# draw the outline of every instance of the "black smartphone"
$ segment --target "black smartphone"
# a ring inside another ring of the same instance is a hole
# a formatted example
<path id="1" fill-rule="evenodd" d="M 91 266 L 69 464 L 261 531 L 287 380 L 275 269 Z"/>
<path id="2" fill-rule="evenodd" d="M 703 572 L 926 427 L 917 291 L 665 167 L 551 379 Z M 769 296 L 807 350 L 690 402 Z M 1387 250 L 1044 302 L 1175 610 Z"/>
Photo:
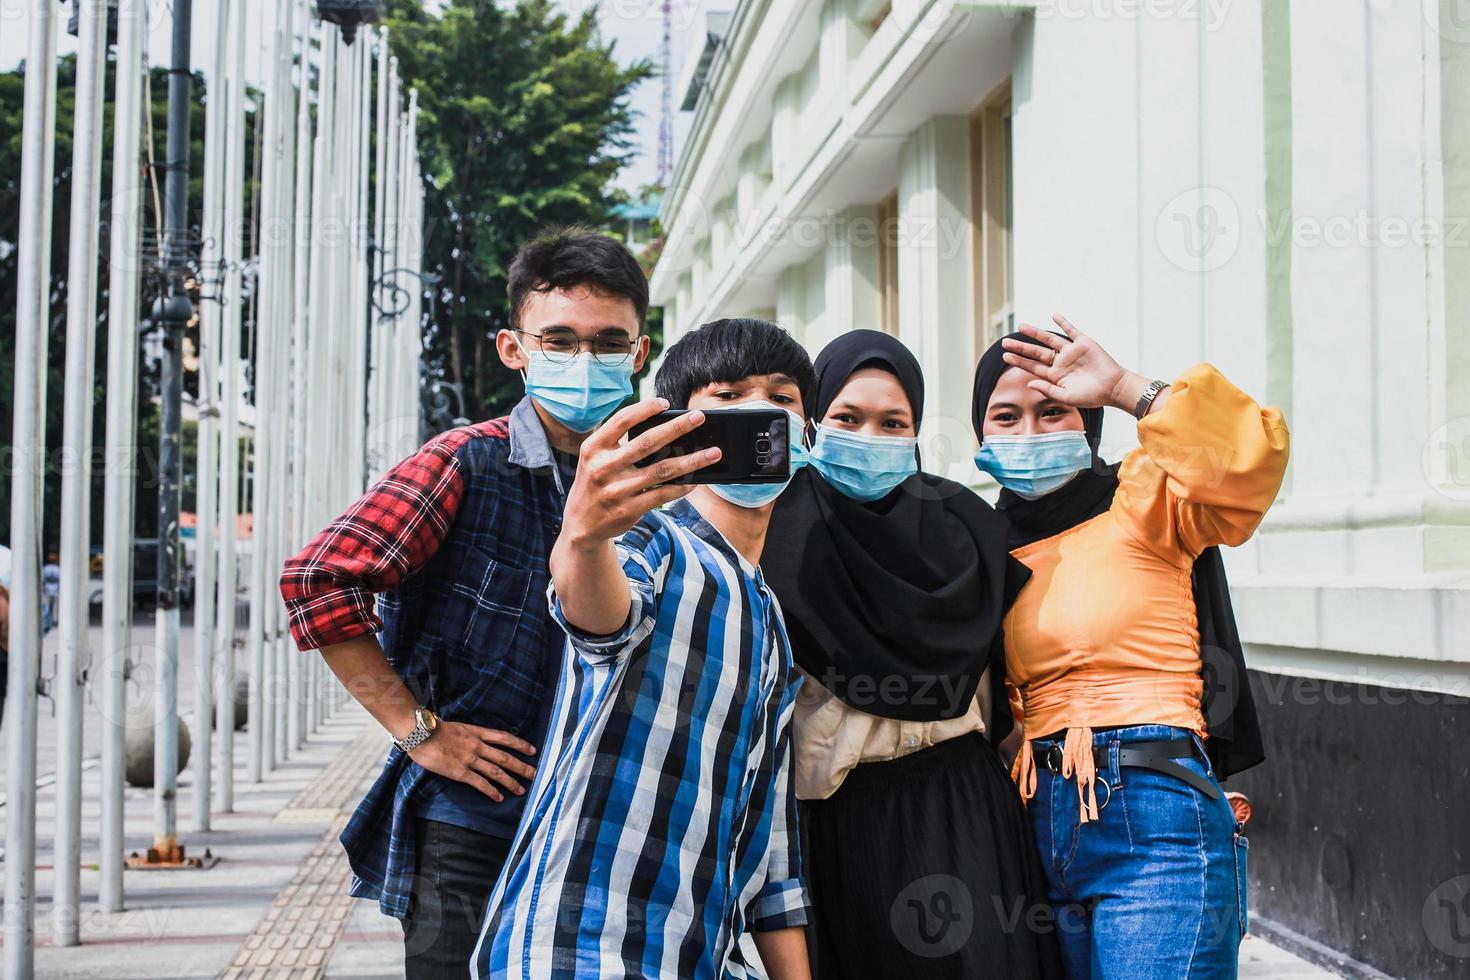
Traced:
<path id="1" fill-rule="evenodd" d="M 786 481 L 790 474 L 790 415 L 781 409 L 704 409 L 705 420 L 700 426 L 638 462 L 637 466 L 646 467 L 672 457 L 697 453 L 716 446 L 723 450 L 720 460 L 670 482 L 680 484 L 745 483 L 777 483 Z M 650 429 L 686 414 L 686 410 L 669 410 L 636 425 L 628 432 L 630 440 Z"/>

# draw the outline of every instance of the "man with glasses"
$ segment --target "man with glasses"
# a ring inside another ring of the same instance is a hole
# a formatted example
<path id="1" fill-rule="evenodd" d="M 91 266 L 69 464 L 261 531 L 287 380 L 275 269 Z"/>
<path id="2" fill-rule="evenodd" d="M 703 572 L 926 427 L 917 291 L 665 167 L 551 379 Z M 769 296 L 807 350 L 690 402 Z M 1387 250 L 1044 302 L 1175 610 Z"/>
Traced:
<path id="1" fill-rule="evenodd" d="M 318 649 L 338 678 L 390 735 L 394 743 L 383 771 L 348 823 L 341 837 L 353 870 L 352 895 L 376 898 L 382 911 L 403 921 L 407 978 L 464 976 L 484 911 L 517 827 L 554 697 L 566 637 L 547 609 L 548 563 L 584 439 L 632 393 L 631 378 L 649 356 L 649 337 L 640 333 L 648 305 L 647 279 L 633 256 L 617 241 L 587 229 L 554 230 L 524 245 L 508 272 L 511 327 L 495 337 L 502 364 L 524 375 L 527 394 L 506 417 L 454 429 L 438 436 L 397 466 L 287 563 L 280 582 L 293 634 L 301 649 Z"/>

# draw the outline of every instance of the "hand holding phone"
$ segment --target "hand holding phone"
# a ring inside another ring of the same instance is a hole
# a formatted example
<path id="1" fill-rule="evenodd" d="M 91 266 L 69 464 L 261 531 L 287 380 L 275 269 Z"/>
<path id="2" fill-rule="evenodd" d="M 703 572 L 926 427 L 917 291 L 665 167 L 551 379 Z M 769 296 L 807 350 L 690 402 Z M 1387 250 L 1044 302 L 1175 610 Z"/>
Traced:
<path id="1" fill-rule="evenodd" d="M 683 484 L 782 483 L 790 477 L 790 415 L 783 409 L 704 409 L 703 424 L 680 435 L 637 462 L 638 467 L 655 467 L 668 460 L 694 456 L 717 447 L 722 454 L 718 461 L 676 476 L 668 482 Z M 674 422 L 691 413 L 670 409 L 636 424 L 629 431 L 630 439 Z"/>
<path id="2" fill-rule="evenodd" d="M 637 463 L 697 429 L 705 420 L 702 412 L 681 413 L 678 418 L 643 428 L 621 445 L 622 436 L 669 408 L 664 399 L 650 399 L 622 409 L 586 438 L 582 446 L 576 478 L 566 500 L 561 537 L 575 544 L 612 540 L 631 528 L 645 513 L 687 494 L 691 488 L 679 479 L 721 459 L 718 446 L 690 455 L 670 456 L 649 467 Z"/>

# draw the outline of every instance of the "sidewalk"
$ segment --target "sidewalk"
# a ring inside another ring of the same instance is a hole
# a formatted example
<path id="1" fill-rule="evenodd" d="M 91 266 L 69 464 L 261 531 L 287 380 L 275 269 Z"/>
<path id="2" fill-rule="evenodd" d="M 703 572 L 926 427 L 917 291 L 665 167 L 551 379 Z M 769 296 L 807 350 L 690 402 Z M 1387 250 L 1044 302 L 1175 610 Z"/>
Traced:
<path id="1" fill-rule="evenodd" d="M 396 921 L 380 915 L 375 903 L 348 898 L 348 868 L 336 835 L 381 764 L 386 744 L 382 733 L 355 704 L 348 703 L 292 759 L 257 784 L 247 782 L 243 768 L 237 773 L 236 812 L 215 815 L 213 832 L 180 834 L 192 855 L 209 848 L 220 862 L 208 870 L 126 872 L 127 911 L 109 915 L 96 909 L 97 872 L 93 864 L 83 870 L 82 946 L 62 949 L 50 946 L 50 826 L 54 801 L 50 789 L 42 789 L 38 809 L 38 856 L 37 975 L 46 978 L 225 978 L 231 980 L 316 980 L 320 978 L 401 978 L 401 932 Z M 1242 978 L 1317 978 L 1331 975 L 1253 937 L 1242 947 Z M 128 848 L 147 847 L 153 800 L 151 791 L 127 790 Z M 97 823 L 97 770 L 92 767 L 84 775 L 84 827 L 94 834 Z M 96 860 L 95 835 L 83 841 L 84 860 Z M 180 795 L 186 815 L 190 789 L 186 772 Z"/>
<path id="2" fill-rule="evenodd" d="M 382 763 L 386 747 L 382 732 L 351 702 L 309 739 L 307 746 L 257 784 L 248 783 L 242 752 L 237 757 L 235 813 L 215 814 L 211 833 L 188 831 L 192 785 L 187 771 L 180 776 L 180 837 L 192 856 L 209 849 L 220 861 L 210 869 L 125 872 L 126 911 L 110 915 L 97 908 L 96 832 L 99 816 L 96 766 L 84 771 L 81 947 L 51 947 L 51 840 L 54 794 L 43 787 L 38 800 L 36 975 L 49 978 L 111 978 L 306 977 L 362 975 L 323 972 L 346 932 L 368 961 L 391 964 L 401 959 L 401 939 L 396 923 L 379 915 L 374 905 L 347 897 L 348 871 L 336 834 Z M 129 788 L 126 792 L 127 848 L 143 850 L 151 840 L 153 792 Z"/>

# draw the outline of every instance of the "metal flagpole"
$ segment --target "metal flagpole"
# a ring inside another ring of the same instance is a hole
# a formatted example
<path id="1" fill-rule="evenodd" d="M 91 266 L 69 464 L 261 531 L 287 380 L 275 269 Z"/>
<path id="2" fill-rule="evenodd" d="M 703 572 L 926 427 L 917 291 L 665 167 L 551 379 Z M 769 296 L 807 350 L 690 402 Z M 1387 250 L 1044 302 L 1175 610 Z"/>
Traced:
<path id="1" fill-rule="evenodd" d="M 291 8 L 293 0 L 277 0 L 277 84 L 280 92 L 278 133 L 280 142 L 279 159 L 281 182 L 273 207 L 278 288 L 273 293 L 275 327 L 269 381 L 272 432 L 275 448 L 271 478 L 272 520 L 270 527 L 270 561 L 267 567 L 267 593 L 270 597 L 269 633 L 277 661 L 277 689 L 282 699 L 277 725 L 277 758 L 285 760 L 295 748 L 291 724 L 295 712 L 291 688 L 291 659 L 284 637 L 284 610 L 275 585 L 276 573 L 284 560 L 289 525 L 286 487 L 289 447 L 289 366 L 290 324 L 294 301 L 294 237 L 290 232 L 294 206 L 296 111 L 292 73 L 294 34 Z"/>
<path id="2" fill-rule="evenodd" d="M 310 419 L 328 419 L 332 410 L 328 395 L 331 383 L 327 346 L 330 327 L 325 310 L 331 299 L 326 295 L 330 260 L 324 240 L 329 217 L 327 180 L 333 125 L 333 92 L 338 42 L 336 31 L 324 23 L 319 27 L 320 67 L 318 72 L 317 123 L 312 179 L 307 353 L 307 374 L 314 382 L 305 386 L 305 399 L 296 409 Z M 302 481 L 303 528 L 319 526 L 326 475 L 319 471 L 324 457 L 327 424 L 305 426 Z M 317 730 L 321 713 L 318 657 L 310 659 L 312 676 L 307 688 L 307 733 Z"/>
<path id="3" fill-rule="evenodd" d="M 198 364 L 196 503 L 195 678 L 195 711 L 193 733 L 195 768 L 193 812 L 195 831 L 211 830 L 213 762 L 213 729 L 225 720 L 212 716 L 234 712 L 228 677 L 219 689 L 224 694 L 217 709 L 214 661 L 217 566 L 216 541 L 218 524 L 216 491 L 219 477 L 218 434 L 219 401 L 218 370 L 221 309 L 217 293 L 223 235 L 222 210 L 224 143 L 223 135 L 228 99 L 222 71 L 228 52 L 228 12 L 231 0 L 221 0 L 221 18 L 208 70 L 203 175 L 204 199 L 201 268 L 209 294 L 200 308 Z M 229 810 L 228 772 L 220 772 L 222 808 Z M 221 740 L 234 728 L 231 716 L 229 729 L 221 728 Z"/>
<path id="4" fill-rule="evenodd" d="M 11 474 L 11 532 L 12 564 L 7 702 L 7 780 L 4 939 L 5 976 L 13 980 L 30 980 L 34 970 L 35 840 L 37 697 L 41 641 L 41 475 L 44 464 L 44 385 L 49 318 L 50 163 L 54 141 L 54 100 L 57 9 L 47 2 L 32 10 L 26 60 L 18 227 L 17 298 L 12 439 L 14 465 Z"/>
<path id="5" fill-rule="evenodd" d="M 401 89 L 396 58 L 390 58 L 388 85 L 389 96 L 387 125 L 380 137 L 386 145 L 384 170 L 385 196 L 382 239 L 385 286 L 385 306 L 391 311 L 398 307 L 397 295 L 391 287 L 397 285 L 398 277 L 386 275 L 401 265 L 399 226 L 401 151 L 402 139 Z M 398 372 L 397 351 L 397 320 L 384 318 L 377 327 L 384 335 L 384 347 L 386 351 L 384 390 L 391 393 Z M 396 401 L 389 399 L 386 413 L 386 467 L 392 467 L 402 456 L 398 434 L 402 424 L 397 412 Z"/>
<path id="6" fill-rule="evenodd" d="M 382 275 L 386 270 L 384 244 L 384 209 L 388 189 L 385 170 L 387 156 L 388 82 L 389 50 L 387 27 L 380 30 L 377 70 L 376 138 L 374 175 L 373 239 L 371 296 L 380 296 L 383 288 Z M 377 478 L 395 461 L 388 458 L 387 437 L 392 416 L 388 410 L 389 344 L 389 330 L 369 304 L 371 344 L 369 417 L 371 425 L 368 455 L 370 477 Z"/>
<path id="7" fill-rule="evenodd" d="M 372 237 L 369 222 L 370 159 L 373 116 L 372 90 L 373 56 L 371 31 L 363 33 L 363 42 L 357 45 L 359 52 L 357 175 L 353 242 L 355 270 L 352 303 L 352 333 L 355 355 L 352 368 L 354 381 L 357 465 L 354 471 L 357 479 L 354 498 L 365 492 L 367 480 L 377 474 L 369 470 L 369 423 L 370 399 L 368 383 L 368 371 L 372 321 L 368 295 L 373 263 Z"/>
<path id="8" fill-rule="evenodd" d="M 413 157 L 412 128 L 412 110 L 414 96 L 411 89 L 409 95 L 409 108 L 404 111 L 399 129 L 399 167 L 396 187 L 395 250 L 396 265 L 409 268 L 408 246 L 411 233 L 409 222 L 410 186 Z M 408 366 L 405 358 L 406 332 L 412 329 L 406 318 L 407 309 L 395 319 L 394 333 L 398 350 L 397 362 L 400 386 Z M 409 453 L 409 419 L 400 417 L 396 430 L 399 456 Z M 402 278 L 411 283 L 410 290 L 421 285 L 405 274 Z"/>
<path id="9" fill-rule="evenodd" d="M 122 0 L 118 9 L 112 188 L 106 431 L 107 459 L 104 508 L 104 700 L 102 742 L 99 903 L 106 912 L 123 910 L 124 828 L 124 747 L 126 728 L 126 682 L 131 646 L 134 478 L 136 419 L 139 248 L 141 188 L 139 164 L 143 19 L 143 0 Z"/>
<path id="10" fill-rule="evenodd" d="M 66 457 L 62 475 L 61 542 L 60 646 L 55 683 L 57 722 L 56 819 L 52 943 L 60 947 L 79 943 L 82 737 L 89 606 L 89 494 L 91 444 L 90 409 L 94 393 L 95 296 L 97 275 L 100 175 L 97 133 L 102 121 L 101 79 L 105 68 L 107 10 L 105 0 L 92 0 L 81 5 L 73 138 L 71 223 L 68 250 L 68 301 L 63 446 Z"/>
<path id="11" fill-rule="evenodd" d="M 281 727 L 284 711 L 270 612 L 275 603 L 269 591 L 267 569 L 273 562 L 274 523 L 277 518 L 274 491 L 275 458 L 279 455 L 276 443 L 275 417 L 280 408 L 271 396 L 275 385 L 274 359 L 279 347 L 278 297 L 289 288 L 282 278 L 281 250 L 276 238 L 279 203 L 283 196 L 285 124 L 288 120 L 279 60 L 286 49 L 281 34 L 280 2 L 276 2 L 268 31 L 264 73 L 265 93 L 261 182 L 261 242 L 259 264 L 254 383 L 255 430 L 252 455 L 253 505 L 249 639 L 252 663 L 261 664 L 263 707 L 261 733 L 263 769 L 269 771 L 281 756 Z"/>
<path id="12" fill-rule="evenodd" d="M 161 398 L 157 637 L 158 661 L 155 686 L 154 779 L 155 841 L 148 854 L 149 862 L 172 863 L 183 860 L 176 827 L 177 750 L 177 688 L 180 550 L 178 521 L 180 496 L 182 370 L 184 331 L 194 313 L 185 282 L 188 220 L 189 119 L 192 78 L 189 67 L 192 0 L 173 0 L 172 63 L 169 74 L 165 230 L 161 240 L 168 293 L 155 305 L 154 318 L 163 331 L 163 363 L 160 388 Z"/>
<path id="13" fill-rule="evenodd" d="M 410 452 L 420 444 L 422 435 L 419 430 L 418 394 L 419 388 L 419 365 L 422 348 L 422 316 L 423 212 L 424 190 L 417 146 L 418 103 L 416 90 L 411 90 L 410 97 L 408 145 L 411 151 L 411 166 L 409 200 L 408 238 L 405 251 L 408 265 L 414 274 L 415 287 L 406 323 L 402 326 L 405 332 L 404 349 L 400 352 L 401 368 L 399 395 L 405 435 L 404 454 Z"/>
<path id="14" fill-rule="evenodd" d="M 220 542 L 216 658 L 234 676 L 237 584 L 237 551 L 241 447 L 238 419 L 240 364 L 242 241 L 246 233 L 244 217 L 245 89 L 243 66 L 245 2 L 231 4 L 228 21 L 219 26 L 231 37 L 223 76 L 227 81 L 227 105 L 224 129 L 224 263 L 222 324 L 220 354 L 220 417 L 221 443 L 219 507 Z M 247 727 L 252 745 L 250 779 L 257 780 L 253 745 L 262 720 L 257 706 L 261 675 L 254 671 L 248 677 Z M 221 768 L 233 764 L 233 739 L 221 743 Z M 232 688 L 224 695 L 233 700 Z M 230 759 L 224 758 L 228 746 Z"/>
<path id="15" fill-rule="evenodd" d="M 312 144 L 310 118 L 311 91 L 310 86 L 311 25 L 309 10 L 304 3 L 298 3 L 299 82 L 297 99 L 296 166 L 294 213 L 293 285 L 289 367 L 291 372 L 289 383 L 290 470 L 285 511 L 288 515 L 286 549 L 293 550 L 304 543 L 302 504 L 304 460 L 304 388 L 307 378 L 305 355 L 308 285 L 308 265 L 311 253 L 310 209 Z M 288 681 L 292 706 L 290 736 L 293 746 L 300 747 L 305 743 L 307 661 L 293 653 L 288 660 Z"/>
<path id="16" fill-rule="evenodd" d="M 350 381 L 347 376 L 347 347 L 351 340 L 345 336 L 344 313 L 349 307 L 350 241 L 339 233 L 332 249 L 332 273 L 330 281 L 329 329 L 332 390 L 329 410 L 333 417 L 340 418 Z M 353 118 L 351 92 L 353 75 L 352 50 L 339 40 L 337 84 L 335 91 L 335 131 L 332 147 L 333 173 L 347 173 L 351 162 L 351 129 Z M 344 496 L 345 473 L 351 462 L 349 440 L 339 436 L 329 442 L 329 492 L 324 504 L 322 521 L 337 510 Z M 331 204 L 334 221 L 340 233 L 350 221 L 345 187 L 335 180 L 332 185 Z M 330 711 L 330 704 L 325 699 L 322 705 Z"/>

